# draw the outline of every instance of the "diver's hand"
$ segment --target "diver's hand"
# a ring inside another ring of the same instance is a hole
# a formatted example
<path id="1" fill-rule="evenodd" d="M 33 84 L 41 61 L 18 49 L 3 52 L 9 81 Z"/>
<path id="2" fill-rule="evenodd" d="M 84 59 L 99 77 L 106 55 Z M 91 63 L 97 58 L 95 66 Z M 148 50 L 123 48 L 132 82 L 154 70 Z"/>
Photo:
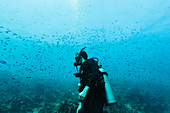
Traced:
<path id="1" fill-rule="evenodd" d="M 78 113 L 82 107 L 82 103 L 80 102 L 79 101 L 79 105 L 76 111 L 76 113 Z"/>
<path id="2" fill-rule="evenodd" d="M 89 86 L 85 86 L 85 87 L 82 92 L 79 93 L 80 99 L 80 100 L 84 100 L 84 99 L 87 94 L 88 89 L 89 91 Z"/>

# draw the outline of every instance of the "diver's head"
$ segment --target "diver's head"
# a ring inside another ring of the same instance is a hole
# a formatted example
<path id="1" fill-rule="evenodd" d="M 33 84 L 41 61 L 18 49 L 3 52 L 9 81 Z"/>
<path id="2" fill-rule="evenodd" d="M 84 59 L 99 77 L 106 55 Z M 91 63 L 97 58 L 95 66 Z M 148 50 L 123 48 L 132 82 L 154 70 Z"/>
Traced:
<path id="1" fill-rule="evenodd" d="M 81 53 L 77 53 L 75 58 L 76 62 L 75 61 L 74 66 L 76 66 L 80 65 L 86 61 L 88 57 L 86 52 L 82 50 L 84 49 L 86 48 L 84 48 L 79 52 Z"/>
<path id="2" fill-rule="evenodd" d="M 77 53 L 75 59 L 77 63 L 77 64 L 81 64 L 87 60 L 87 53 L 84 51 L 80 52 L 82 53 Z"/>
<path id="3" fill-rule="evenodd" d="M 87 56 L 88 57 L 86 52 L 84 51 L 83 50 L 80 54 L 81 57 L 85 60 L 87 60 Z"/>
<path id="4" fill-rule="evenodd" d="M 82 51 L 80 55 L 80 64 L 84 63 L 87 59 L 87 53 L 84 51 Z"/>

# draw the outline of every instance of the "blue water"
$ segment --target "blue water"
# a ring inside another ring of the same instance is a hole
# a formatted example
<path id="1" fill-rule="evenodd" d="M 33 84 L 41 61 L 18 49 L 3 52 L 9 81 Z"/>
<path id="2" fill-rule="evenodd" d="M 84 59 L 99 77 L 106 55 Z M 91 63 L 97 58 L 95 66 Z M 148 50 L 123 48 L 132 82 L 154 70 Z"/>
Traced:
<path id="1" fill-rule="evenodd" d="M 88 47 L 84 50 L 88 53 L 89 58 L 94 57 L 99 58 L 99 62 L 109 74 L 109 79 L 116 97 L 118 104 L 110 107 L 105 106 L 104 110 L 109 113 L 117 112 L 122 113 L 170 113 L 170 108 L 170 46 L 170 2 L 166 0 L 104 0 L 31 0 L 27 1 L 21 0 L 0 0 L 0 91 L 0 112 L 5 113 L 25 113 L 23 112 L 54 113 L 70 113 L 74 112 L 77 107 L 78 98 L 77 84 L 80 80 L 74 77 L 73 73 L 76 73 L 76 68 L 73 66 L 75 54 L 80 51 L 84 46 Z"/>

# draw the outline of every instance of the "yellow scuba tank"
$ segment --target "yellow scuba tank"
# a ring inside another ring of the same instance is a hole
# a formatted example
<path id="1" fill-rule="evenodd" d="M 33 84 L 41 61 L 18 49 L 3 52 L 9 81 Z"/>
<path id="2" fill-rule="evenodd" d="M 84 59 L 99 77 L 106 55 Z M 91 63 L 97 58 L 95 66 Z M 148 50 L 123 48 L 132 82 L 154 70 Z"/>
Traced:
<path id="1" fill-rule="evenodd" d="M 106 106 L 115 104 L 118 102 L 115 100 L 114 93 L 113 92 L 110 84 L 107 76 L 108 76 L 107 72 L 102 68 L 99 68 L 99 70 L 102 74 L 103 73 L 104 80 L 105 84 L 105 88 L 106 100 L 106 104 L 105 102 Z"/>

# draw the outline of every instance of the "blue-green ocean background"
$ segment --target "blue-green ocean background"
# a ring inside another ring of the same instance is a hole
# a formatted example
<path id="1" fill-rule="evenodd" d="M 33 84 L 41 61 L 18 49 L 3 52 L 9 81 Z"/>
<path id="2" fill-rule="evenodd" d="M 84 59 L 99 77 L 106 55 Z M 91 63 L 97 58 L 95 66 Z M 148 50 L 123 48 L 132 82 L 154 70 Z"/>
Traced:
<path id="1" fill-rule="evenodd" d="M 77 84 L 80 80 L 73 75 L 77 69 L 73 66 L 75 54 L 80 51 L 84 46 L 88 47 L 84 50 L 88 53 L 89 58 L 94 57 L 99 58 L 99 64 L 102 64 L 104 69 L 109 73 L 109 79 L 113 89 L 115 96 L 118 101 L 117 105 L 114 105 L 109 107 L 105 106 L 104 109 L 109 113 L 170 113 L 170 26 L 170 0 L 0 0 L 0 113 L 70 113 L 74 112 L 77 106 L 78 98 Z"/>

